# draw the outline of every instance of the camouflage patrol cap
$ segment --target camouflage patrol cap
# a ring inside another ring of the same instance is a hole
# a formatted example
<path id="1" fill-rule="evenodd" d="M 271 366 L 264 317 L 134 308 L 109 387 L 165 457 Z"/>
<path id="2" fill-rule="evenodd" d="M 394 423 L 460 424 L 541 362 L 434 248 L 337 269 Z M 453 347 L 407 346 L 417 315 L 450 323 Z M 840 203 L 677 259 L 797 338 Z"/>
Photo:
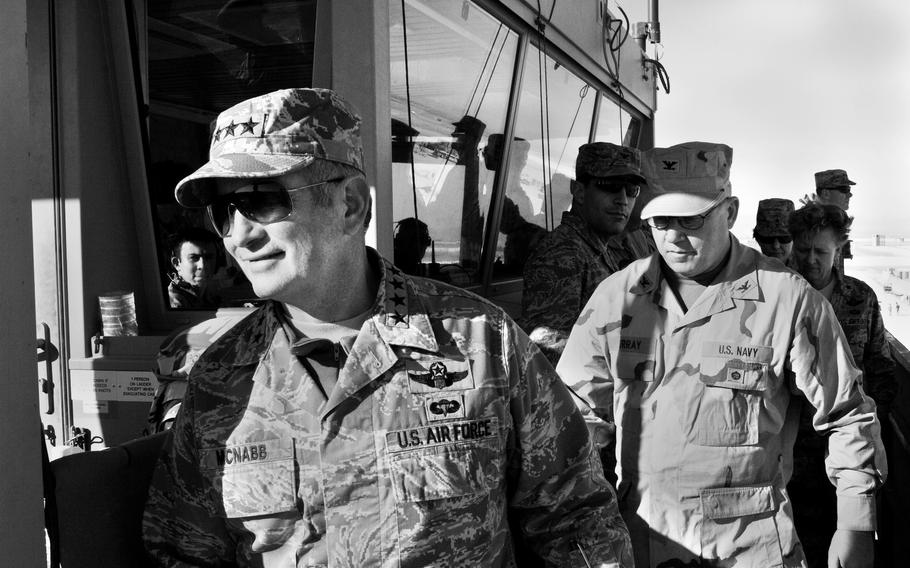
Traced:
<path id="1" fill-rule="evenodd" d="M 642 219 L 658 216 L 672 216 L 676 217 L 701 215 L 732 194 L 732 188 L 729 178 L 732 159 L 732 148 L 724 144 L 701 142 L 688 142 L 665 148 L 655 148 L 644 153 L 643 169 L 653 196 L 640 213 Z"/>
<path id="2" fill-rule="evenodd" d="M 175 194 L 178 203 L 186 207 L 202 207 L 210 202 L 216 191 L 215 180 L 227 178 L 259 179 L 276 177 L 307 166 L 320 159 L 346 164 L 363 171 L 363 162 L 360 132 L 361 119 L 356 109 L 331 90 L 298 88 L 277 91 L 246 100 L 224 111 L 218 116 L 212 137 L 208 162 L 176 185 Z"/>
<path id="3" fill-rule="evenodd" d="M 641 171 L 641 155 L 638 149 L 601 142 L 594 142 L 580 146 L 576 160 L 575 172 L 577 181 L 584 184 L 591 182 L 607 182 L 609 178 L 622 177 L 634 178 L 642 182 L 646 181 Z"/>
<path id="4" fill-rule="evenodd" d="M 760 237 L 772 237 L 789 236 L 788 224 L 787 226 L 789 214 L 793 212 L 795 207 L 793 201 L 787 199 L 777 198 L 770 198 L 759 201 L 756 217 L 756 225 L 754 231 L 754 235 Z"/>
<path id="5" fill-rule="evenodd" d="M 842 189 L 856 184 L 849 179 L 845 170 L 839 169 L 833 169 L 814 173 L 815 178 L 816 190 L 825 189 Z"/>

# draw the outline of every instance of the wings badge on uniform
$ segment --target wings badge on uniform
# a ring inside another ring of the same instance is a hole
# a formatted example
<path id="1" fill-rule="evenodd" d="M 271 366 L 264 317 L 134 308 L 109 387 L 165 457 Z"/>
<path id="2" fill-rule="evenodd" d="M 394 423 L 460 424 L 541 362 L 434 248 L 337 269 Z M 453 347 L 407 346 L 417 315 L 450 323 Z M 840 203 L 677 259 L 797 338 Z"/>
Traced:
<path id="1" fill-rule="evenodd" d="M 439 389 L 449 387 L 469 376 L 468 370 L 449 372 L 442 361 L 436 361 L 430 365 L 428 372 L 412 371 L 408 371 L 409 378 L 415 381 L 428 386 Z"/>

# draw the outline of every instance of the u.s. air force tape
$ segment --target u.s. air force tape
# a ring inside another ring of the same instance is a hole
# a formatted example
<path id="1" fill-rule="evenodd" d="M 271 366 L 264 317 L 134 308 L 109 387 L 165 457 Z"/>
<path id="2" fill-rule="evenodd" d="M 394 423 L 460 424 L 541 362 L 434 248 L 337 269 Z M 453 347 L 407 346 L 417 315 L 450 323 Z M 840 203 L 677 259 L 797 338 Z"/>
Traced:
<path id="1" fill-rule="evenodd" d="M 479 419 L 445 423 L 387 432 L 386 437 L 387 450 L 391 453 L 414 449 L 420 447 L 430 447 L 495 437 L 499 435 L 499 422 L 497 418 Z"/>

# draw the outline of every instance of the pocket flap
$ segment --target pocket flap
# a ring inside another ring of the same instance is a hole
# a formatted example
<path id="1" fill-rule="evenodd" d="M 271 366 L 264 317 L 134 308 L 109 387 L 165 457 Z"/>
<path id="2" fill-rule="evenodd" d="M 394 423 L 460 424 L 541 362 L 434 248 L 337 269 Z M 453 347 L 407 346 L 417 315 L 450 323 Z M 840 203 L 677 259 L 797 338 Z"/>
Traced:
<path id="1" fill-rule="evenodd" d="M 732 487 L 704 489 L 700 491 L 700 498 L 704 517 L 715 520 L 727 519 L 772 512 L 776 509 L 772 493 L 772 486 L 743 487 Z"/>

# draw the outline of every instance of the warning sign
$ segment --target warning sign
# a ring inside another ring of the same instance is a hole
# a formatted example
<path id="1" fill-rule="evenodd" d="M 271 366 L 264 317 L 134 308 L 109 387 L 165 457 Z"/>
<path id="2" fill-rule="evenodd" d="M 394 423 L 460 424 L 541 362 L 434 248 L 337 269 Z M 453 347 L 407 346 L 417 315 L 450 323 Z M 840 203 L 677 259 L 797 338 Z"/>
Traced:
<path id="1" fill-rule="evenodd" d="M 72 384 L 72 395 L 74 399 L 86 401 L 123 401 L 149 403 L 154 399 L 154 395 L 158 385 L 158 381 L 153 373 L 137 371 L 96 371 L 75 370 L 71 372 Z"/>

